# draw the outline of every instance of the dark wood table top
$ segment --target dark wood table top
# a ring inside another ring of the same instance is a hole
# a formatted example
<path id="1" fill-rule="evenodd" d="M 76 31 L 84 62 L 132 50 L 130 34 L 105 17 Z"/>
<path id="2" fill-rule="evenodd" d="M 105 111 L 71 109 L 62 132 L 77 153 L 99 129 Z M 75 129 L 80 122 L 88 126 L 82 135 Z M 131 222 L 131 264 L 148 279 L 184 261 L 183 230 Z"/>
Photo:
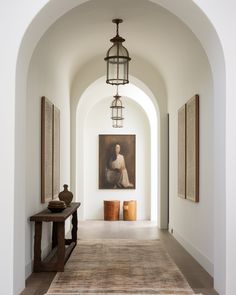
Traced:
<path id="1" fill-rule="evenodd" d="M 48 209 L 46 209 L 30 217 L 30 221 L 43 222 L 62 222 L 64 221 L 71 215 L 80 207 L 81 203 L 75 202 L 74 202 L 70 204 L 71 206 L 65 209 L 60 213 L 53 213 Z"/>

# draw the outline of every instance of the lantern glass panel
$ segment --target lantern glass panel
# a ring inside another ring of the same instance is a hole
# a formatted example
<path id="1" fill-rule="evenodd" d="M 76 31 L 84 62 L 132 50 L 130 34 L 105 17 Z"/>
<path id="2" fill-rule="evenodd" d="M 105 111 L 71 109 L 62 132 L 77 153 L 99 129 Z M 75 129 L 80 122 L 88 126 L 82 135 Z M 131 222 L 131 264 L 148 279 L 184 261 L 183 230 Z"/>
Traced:
<path id="1" fill-rule="evenodd" d="M 107 60 L 107 83 L 114 85 L 117 85 L 124 84 L 128 83 L 128 60 L 125 58 L 119 58 L 115 57 L 113 58 L 109 58 L 109 60 Z"/>
<path id="2" fill-rule="evenodd" d="M 121 43 L 125 40 L 121 38 L 122 42 L 113 40 L 111 41 L 115 43 L 114 44 L 108 51 L 106 56 L 105 59 L 107 63 L 107 78 L 106 82 L 109 84 L 114 85 L 123 85 L 129 83 L 128 77 L 129 73 L 128 68 L 129 70 L 129 61 L 132 59 L 129 57 L 129 53 L 128 50 Z"/>
<path id="3" fill-rule="evenodd" d="M 112 120 L 112 127 L 115 128 L 122 128 L 123 126 L 123 120 Z"/>
<path id="4" fill-rule="evenodd" d="M 122 101 L 120 100 L 120 96 L 115 96 L 115 98 L 112 102 L 111 107 L 111 112 L 112 126 L 115 128 L 119 128 L 123 127 L 123 119 L 124 121 L 123 115 L 123 111 L 124 107 L 122 105 Z"/>

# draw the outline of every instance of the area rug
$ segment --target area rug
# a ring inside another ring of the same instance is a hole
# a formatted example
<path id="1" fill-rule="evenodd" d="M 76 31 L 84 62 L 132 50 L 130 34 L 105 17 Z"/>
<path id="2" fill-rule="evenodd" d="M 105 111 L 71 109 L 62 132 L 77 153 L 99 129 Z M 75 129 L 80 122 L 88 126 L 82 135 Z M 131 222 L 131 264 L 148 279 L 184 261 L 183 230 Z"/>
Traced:
<path id="1" fill-rule="evenodd" d="M 140 240 L 115 240 L 80 240 L 65 267 L 65 271 L 57 273 L 46 295 L 84 295 L 82 294 L 91 295 L 108 294 L 116 295 L 120 294 L 133 295 L 145 294 L 180 295 L 189 295 L 194 293 L 187 282 L 183 275 L 164 249 L 159 240 L 150 240 L 146 241 Z"/>

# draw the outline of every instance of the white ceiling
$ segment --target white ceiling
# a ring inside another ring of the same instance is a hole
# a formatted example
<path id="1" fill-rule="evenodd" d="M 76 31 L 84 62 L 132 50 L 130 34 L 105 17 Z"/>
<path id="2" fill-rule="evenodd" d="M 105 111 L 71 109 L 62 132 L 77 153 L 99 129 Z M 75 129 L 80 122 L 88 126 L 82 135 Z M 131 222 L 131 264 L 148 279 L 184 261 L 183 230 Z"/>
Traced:
<path id="1" fill-rule="evenodd" d="M 135 57 L 140 57 L 155 66 L 166 81 L 172 79 L 180 73 L 179 68 L 191 71 L 196 59 L 199 59 L 199 67 L 201 64 L 201 60 L 206 58 L 201 45 L 193 34 L 178 18 L 159 6 L 147 0 L 92 0 L 81 5 L 67 13 L 54 23 L 39 42 L 36 52 L 40 55 L 42 59 L 46 58 L 50 61 L 51 65 L 63 70 L 67 73 L 71 81 L 77 71 L 85 64 L 96 56 L 103 58 L 111 44 L 109 41 L 115 34 L 115 25 L 110 21 L 114 18 L 120 17 L 125 21 L 120 27 L 120 35 L 126 39 L 125 45 L 128 49 L 132 58 L 131 65 L 131 74 L 132 72 L 132 62 L 135 63 Z"/>

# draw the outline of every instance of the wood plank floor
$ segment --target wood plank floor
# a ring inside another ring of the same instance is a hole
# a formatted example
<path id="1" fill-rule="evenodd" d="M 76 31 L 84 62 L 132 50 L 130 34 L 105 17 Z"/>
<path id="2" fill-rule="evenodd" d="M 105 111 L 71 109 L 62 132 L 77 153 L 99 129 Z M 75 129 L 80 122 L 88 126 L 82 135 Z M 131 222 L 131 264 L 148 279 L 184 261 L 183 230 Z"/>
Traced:
<path id="1" fill-rule="evenodd" d="M 201 293 L 204 295 L 215 295 L 219 294 L 213 289 L 213 279 L 184 249 L 167 231 L 159 230 L 154 223 L 148 221 L 126 222 L 121 221 L 117 222 L 93 221 L 85 221 L 83 222 L 79 222 L 79 226 L 78 235 L 79 239 L 126 239 L 124 238 L 133 239 L 155 239 L 159 238 L 167 251 L 183 273 L 190 285 L 196 293 Z M 34 273 L 26 280 L 26 288 L 20 295 L 42 295 L 46 293 L 56 273 L 51 272 L 49 273 Z"/>

